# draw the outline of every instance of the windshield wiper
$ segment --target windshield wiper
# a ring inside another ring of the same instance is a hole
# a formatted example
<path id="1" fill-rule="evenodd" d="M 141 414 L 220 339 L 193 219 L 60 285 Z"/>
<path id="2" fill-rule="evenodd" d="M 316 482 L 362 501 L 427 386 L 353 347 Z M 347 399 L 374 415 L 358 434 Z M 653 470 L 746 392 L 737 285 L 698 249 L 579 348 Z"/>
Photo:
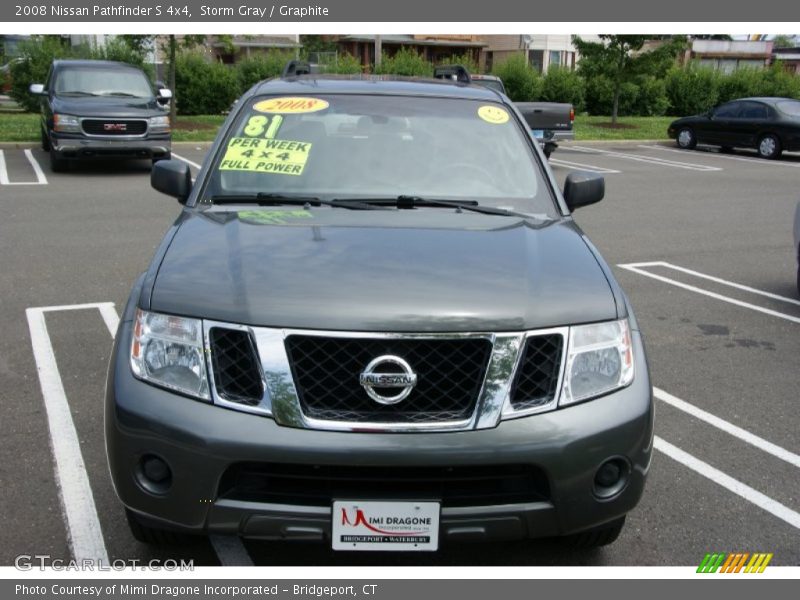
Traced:
<path id="1" fill-rule="evenodd" d="M 295 205 L 308 206 L 326 206 L 337 207 L 355 210 L 380 210 L 381 208 L 372 204 L 355 201 L 354 202 L 340 203 L 335 200 L 323 200 L 317 197 L 274 193 L 259 192 L 254 194 L 216 195 L 210 197 L 211 203 L 219 205 L 232 204 L 256 204 L 263 206 Z"/>
<path id="2" fill-rule="evenodd" d="M 95 97 L 100 95 L 98 94 L 84 91 L 76 90 L 67 91 L 57 92 L 57 95 L 66 96 L 88 96 Z"/>
<path id="3" fill-rule="evenodd" d="M 97 95 L 107 97 L 111 96 L 124 97 L 128 97 L 141 98 L 144 96 L 138 96 L 140 95 L 124 92 L 106 92 Z"/>
<path id="4" fill-rule="evenodd" d="M 432 207 L 453 208 L 459 210 L 467 210 L 485 214 L 529 218 L 529 215 L 501 208 L 480 205 L 476 200 L 457 200 L 435 199 L 405 195 L 401 195 L 395 198 L 353 199 L 336 199 L 332 202 L 342 205 L 359 202 L 360 203 L 373 204 L 381 206 L 390 206 L 402 209 L 408 209 L 420 207 Z"/>

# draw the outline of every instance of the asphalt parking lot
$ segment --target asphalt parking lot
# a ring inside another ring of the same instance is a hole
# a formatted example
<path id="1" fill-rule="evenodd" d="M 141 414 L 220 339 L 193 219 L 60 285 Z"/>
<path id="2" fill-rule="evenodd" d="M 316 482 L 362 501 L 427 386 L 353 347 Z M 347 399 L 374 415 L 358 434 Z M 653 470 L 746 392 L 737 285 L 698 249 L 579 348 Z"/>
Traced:
<path id="1" fill-rule="evenodd" d="M 682 151 L 667 143 L 572 143 L 553 154 L 552 169 L 561 183 L 571 169 L 588 169 L 606 175 L 606 200 L 577 212 L 575 217 L 610 264 L 631 299 L 646 339 L 657 402 L 655 457 L 643 501 L 629 517 L 620 539 L 610 547 L 576 554 L 549 542 L 444 548 L 438 555 L 335 554 L 321 545 L 267 543 L 216 537 L 179 548 L 151 548 L 133 541 L 109 480 L 103 440 L 103 391 L 114 326 L 135 278 L 147 265 L 161 237 L 178 212 L 178 203 L 149 188 L 149 163 L 94 163 L 58 175 L 49 171 L 46 154 L 34 146 L 0 145 L 0 250 L 2 254 L 0 320 L 0 381 L 3 391 L 0 424 L 0 500 L 4 524 L 0 531 L 0 565 L 11 565 L 20 553 L 70 559 L 69 535 L 78 536 L 111 559 L 194 559 L 195 564 L 319 565 L 324 564 L 493 565 L 697 565 L 706 552 L 773 552 L 772 565 L 800 565 L 800 413 L 800 299 L 797 294 L 791 228 L 795 205 L 800 198 L 800 154 L 786 154 L 781 161 L 764 161 L 747 152 Z M 195 167 L 205 157 L 206 144 L 177 145 L 175 154 Z"/>

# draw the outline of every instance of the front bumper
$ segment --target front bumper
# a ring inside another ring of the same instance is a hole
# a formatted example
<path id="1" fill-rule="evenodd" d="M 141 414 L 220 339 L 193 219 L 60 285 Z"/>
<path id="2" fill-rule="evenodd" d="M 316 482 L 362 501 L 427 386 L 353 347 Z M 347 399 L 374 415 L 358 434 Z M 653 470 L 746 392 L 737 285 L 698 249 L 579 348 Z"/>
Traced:
<path id="1" fill-rule="evenodd" d="M 330 539 L 331 507 L 255 502 L 219 497 L 222 476 L 232 465 L 244 462 L 347 467 L 380 467 L 388 473 L 394 468 L 425 467 L 488 467 L 513 464 L 533 466 L 547 476 L 548 498 L 533 502 L 480 506 L 442 506 L 440 538 L 445 542 L 467 540 L 504 540 L 556 536 L 580 531 L 614 520 L 633 509 L 641 497 L 651 459 L 653 432 L 653 408 L 651 390 L 641 337 L 634 331 L 635 359 L 639 367 L 633 384 L 605 397 L 560 410 L 504 421 L 495 429 L 431 433 L 357 433 L 298 429 L 277 425 L 271 418 L 243 413 L 172 394 L 133 378 L 128 360 L 132 322 L 123 320 L 116 338 L 106 392 L 106 444 L 111 475 L 117 493 L 123 504 L 153 526 L 193 533 L 222 533 L 262 539 Z M 598 467 L 611 457 L 622 457 L 631 465 L 626 487 L 610 499 L 598 499 L 593 493 L 593 483 Z M 155 455 L 168 462 L 174 476 L 168 492 L 150 493 L 137 481 L 142 456 Z"/>
<path id="2" fill-rule="evenodd" d="M 171 153 L 171 138 L 169 134 L 150 136 L 146 138 L 125 138 L 121 136 L 117 138 L 79 137 L 65 137 L 54 134 L 51 140 L 51 149 L 58 153 L 63 158 L 71 158 L 75 159 L 113 157 L 146 158 L 163 158 Z"/>

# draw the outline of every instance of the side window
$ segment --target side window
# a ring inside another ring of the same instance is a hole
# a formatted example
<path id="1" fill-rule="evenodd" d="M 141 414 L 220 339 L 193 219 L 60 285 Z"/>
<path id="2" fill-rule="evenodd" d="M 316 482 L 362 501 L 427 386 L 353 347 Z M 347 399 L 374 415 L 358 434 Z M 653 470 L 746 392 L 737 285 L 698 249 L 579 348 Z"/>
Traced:
<path id="1" fill-rule="evenodd" d="M 765 119 L 769 116 L 767 107 L 765 105 L 755 102 L 745 102 L 738 118 L 745 119 Z"/>
<path id="2" fill-rule="evenodd" d="M 737 118 L 742 103 L 738 102 L 732 102 L 723 105 L 714 110 L 714 118 Z"/>
<path id="3" fill-rule="evenodd" d="M 53 87 L 53 69 L 52 64 L 49 68 L 47 76 L 45 81 L 44 88 L 45 90 L 49 92 Z"/>

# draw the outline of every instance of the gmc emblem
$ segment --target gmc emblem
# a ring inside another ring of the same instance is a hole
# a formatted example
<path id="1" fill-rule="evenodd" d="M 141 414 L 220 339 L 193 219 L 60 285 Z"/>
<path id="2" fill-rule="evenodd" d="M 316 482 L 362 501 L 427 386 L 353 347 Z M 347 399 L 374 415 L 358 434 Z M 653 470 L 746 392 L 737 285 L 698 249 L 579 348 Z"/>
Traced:
<path id="1" fill-rule="evenodd" d="M 126 131 L 128 126 L 124 123 L 104 123 L 103 127 L 105 131 Z"/>

